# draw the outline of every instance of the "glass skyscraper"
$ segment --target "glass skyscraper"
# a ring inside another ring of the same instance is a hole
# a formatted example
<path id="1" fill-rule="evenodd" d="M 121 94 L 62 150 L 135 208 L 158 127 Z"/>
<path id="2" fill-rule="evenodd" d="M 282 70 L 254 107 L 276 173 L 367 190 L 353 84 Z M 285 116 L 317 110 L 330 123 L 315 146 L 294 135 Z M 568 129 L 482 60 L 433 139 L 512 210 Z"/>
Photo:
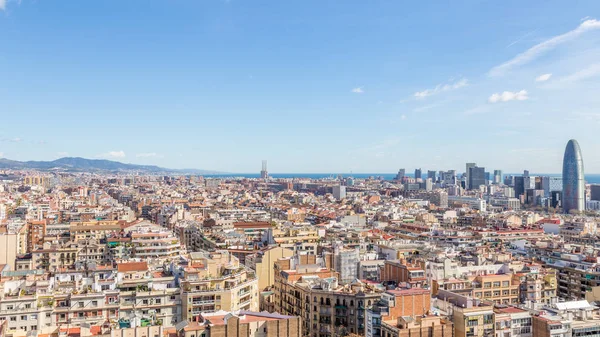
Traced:
<path id="1" fill-rule="evenodd" d="M 567 144 L 564 155 L 563 164 L 563 187 L 562 204 L 564 213 L 568 213 L 573 210 L 575 211 L 582 212 L 585 210 L 585 195 L 584 172 L 583 161 L 580 147 L 577 141 L 572 138 Z"/>

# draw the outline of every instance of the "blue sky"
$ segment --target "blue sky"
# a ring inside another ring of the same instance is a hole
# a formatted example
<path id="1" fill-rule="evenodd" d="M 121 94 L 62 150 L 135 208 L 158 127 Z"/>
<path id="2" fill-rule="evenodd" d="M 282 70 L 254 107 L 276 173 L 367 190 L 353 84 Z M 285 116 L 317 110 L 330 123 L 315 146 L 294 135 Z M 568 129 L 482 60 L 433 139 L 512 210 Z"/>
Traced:
<path id="1" fill-rule="evenodd" d="M 78 156 L 178 168 L 198 168 L 237 172 L 259 172 L 262 159 L 268 159 L 270 172 L 395 172 L 398 168 L 449 169 L 464 170 L 464 162 L 475 162 L 491 170 L 547 172 L 560 172 L 563 150 L 569 138 L 577 138 L 583 151 L 586 173 L 600 173 L 600 142 L 597 135 L 600 124 L 600 13 L 600 1 L 456 1 L 435 3 L 392 1 L 256 1 L 252 0 L 152 1 L 72 1 L 0 0 L 0 156 L 18 160 L 50 160 L 64 156 Z"/>

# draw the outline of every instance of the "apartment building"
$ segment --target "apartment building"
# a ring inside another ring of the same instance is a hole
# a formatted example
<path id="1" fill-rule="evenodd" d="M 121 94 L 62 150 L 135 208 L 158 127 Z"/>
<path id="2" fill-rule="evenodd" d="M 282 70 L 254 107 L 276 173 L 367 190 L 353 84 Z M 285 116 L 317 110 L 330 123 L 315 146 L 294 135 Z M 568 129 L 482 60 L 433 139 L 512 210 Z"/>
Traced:
<path id="1" fill-rule="evenodd" d="M 220 311 L 213 313 L 203 313 L 200 317 L 199 322 L 191 322 L 185 327 L 180 335 L 183 337 L 217 337 L 236 336 L 279 337 L 283 336 L 290 337 L 298 337 L 302 336 L 301 325 L 301 318 L 296 316 L 288 316 L 275 313 L 244 311 L 233 312 Z"/>
<path id="2" fill-rule="evenodd" d="M 267 233 L 267 239 L 269 243 L 273 243 L 283 248 L 291 249 L 295 253 L 303 253 L 311 255 L 317 255 L 317 250 L 318 242 L 320 238 L 318 231 L 314 227 L 302 226 L 303 227 L 279 228 L 271 228 Z"/>
<path id="3" fill-rule="evenodd" d="M 80 222 L 70 222 L 70 235 L 71 241 L 76 242 L 84 240 L 88 240 L 93 239 L 97 241 L 104 239 L 107 235 L 120 233 L 122 228 L 118 221 L 84 221 Z"/>
<path id="4" fill-rule="evenodd" d="M 407 288 L 403 289 L 398 288 L 382 293 L 380 300 L 374 303 L 372 307 L 368 308 L 366 314 L 366 329 L 365 333 L 366 337 L 376 337 L 384 335 L 383 323 L 388 323 L 388 334 L 404 335 L 399 330 L 407 331 L 413 329 L 413 326 L 409 327 L 408 321 L 400 322 L 410 318 L 421 318 L 426 317 L 431 308 L 431 293 L 428 289 L 420 288 Z"/>
<path id="5" fill-rule="evenodd" d="M 555 269 L 558 283 L 557 295 L 565 299 L 576 300 L 585 298 L 585 293 L 595 287 L 600 286 L 600 258 L 596 256 L 586 255 L 582 254 L 582 248 L 572 245 L 575 251 L 563 251 L 546 248 L 532 248 L 529 253 L 538 258 L 543 262 L 545 267 Z"/>
<path id="6" fill-rule="evenodd" d="M 366 327 L 366 309 L 374 304 L 381 296 L 382 290 L 376 289 L 359 281 L 340 286 L 338 282 L 338 273 L 318 265 L 314 257 L 305 256 L 303 260 L 299 258 L 293 259 L 283 259 L 276 263 L 274 294 L 275 311 L 284 314 L 302 316 L 303 336 L 343 336 L 350 333 L 364 334 Z"/>
<path id="7" fill-rule="evenodd" d="M 505 274 L 501 275 L 481 275 L 474 278 L 473 285 L 472 296 L 477 299 L 481 299 L 498 304 L 516 304 L 520 302 L 520 280 L 511 274 Z"/>
<path id="8" fill-rule="evenodd" d="M 592 336 L 596 336 L 600 335 L 600 312 L 598 307 L 591 305 L 587 300 L 577 300 L 579 301 L 560 302 L 545 307 L 543 312 L 533 317 L 533 336 L 538 337 L 565 337 L 570 336 L 575 337 Z"/>
<path id="9" fill-rule="evenodd" d="M 395 282 L 395 284 L 407 283 L 411 285 L 411 287 L 422 287 L 427 284 L 427 280 L 425 273 L 424 263 L 420 263 L 416 264 L 410 263 L 405 260 L 385 260 L 381 276 L 381 280 L 388 282 Z"/>
<path id="10" fill-rule="evenodd" d="M 146 262 L 130 262 L 126 263 L 118 263 L 118 273 L 115 280 L 119 293 L 120 306 L 119 309 L 119 319 L 126 321 L 133 317 L 139 317 L 147 319 L 151 319 L 165 326 L 172 326 L 181 320 L 181 311 L 180 290 L 174 276 L 161 271 L 150 271 Z M 105 280 L 105 282 L 110 282 L 110 280 Z"/>
<path id="11" fill-rule="evenodd" d="M 289 249 L 275 246 L 257 252 L 246 257 L 244 264 L 255 271 L 258 279 L 258 286 L 261 291 L 269 288 L 273 286 L 275 282 L 275 265 L 276 261 L 282 258 L 290 257 L 294 255 L 293 251 Z"/>
<path id="12" fill-rule="evenodd" d="M 523 303 L 534 303 L 544 305 L 549 305 L 557 301 L 557 295 L 558 283 L 556 274 L 556 270 L 536 267 L 536 269 L 532 269 L 524 275 L 522 274 L 515 274 L 519 278 L 521 283 L 520 292 L 520 301 Z"/>
<path id="13" fill-rule="evenodd" d="M 131 233 L 132 256 L 136 258 L 147 259 L 152 258 L 164 260 L 172 259 L 178 257 L 181 251 L 181 246 L 179 240 L 170 232 L 157 229 L 153 229 L 149 231 L 143 230 Z"/>
<path id="14" fill-rule="evenodd" d="M 453 306 L 453 318 L 455 337 L 491 337 L 495 335 L 495 317 L 492 305 L 480 303 L 469 304 L 465 307 L 459 306 Z"/>
<path id="15" fill-rule="evenodd" d="M 393 321 L 386 321 L 381 323 L 381 337 L 403 337 L 424 336 L 447 337 L 454 337 L 454 327 L 451 321 L 443 317 L 428 315 L 421 315 L 423 316 L 409 317 L 400 317 Z"/>
<path id="16" fill-rule="evenodd" d="M 75 244 L 51 244 L 46 241 L 44 248 L 31 252 L 32 263 L 33 269 L 49 271 L 55 271 L 68 268 L 74 265 L 78 258 L 79 247 Z"/>
<path id="17" fill-rule="evenodd" d="M 192 321 L 204 312 L 248 310 L 255 311 L 259 309 L 258 281 L 254 272 L 248 269 L 244 265 L 240 264 L 238 259 L 227 251 L 218 251 L 210 253 L 190 253 L 190 260 L 188 265 L 184 270 L 184 274 L 181 283 L 182 319 Z"/>

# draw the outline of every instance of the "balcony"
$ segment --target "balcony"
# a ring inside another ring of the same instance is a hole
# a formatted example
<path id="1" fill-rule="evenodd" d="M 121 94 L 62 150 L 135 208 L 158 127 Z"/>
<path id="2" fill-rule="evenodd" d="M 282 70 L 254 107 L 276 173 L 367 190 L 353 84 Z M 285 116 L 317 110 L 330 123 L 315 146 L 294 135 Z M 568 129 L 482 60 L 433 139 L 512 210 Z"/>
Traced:
<path id="1" fill-rule="evenodd" d="M 195 305 L 199 305 L 214 304 L 215 300 L 213 299 L 211 300 L 207 300 L 193 301 L 192 304 Z"/>
<path id="2" fill-rule="evenodd" d="M 250 305 L 252 301 L 253 300 L 249 299 L 245 301 L 239 303 L 239 306 L 240 308 Z"/>

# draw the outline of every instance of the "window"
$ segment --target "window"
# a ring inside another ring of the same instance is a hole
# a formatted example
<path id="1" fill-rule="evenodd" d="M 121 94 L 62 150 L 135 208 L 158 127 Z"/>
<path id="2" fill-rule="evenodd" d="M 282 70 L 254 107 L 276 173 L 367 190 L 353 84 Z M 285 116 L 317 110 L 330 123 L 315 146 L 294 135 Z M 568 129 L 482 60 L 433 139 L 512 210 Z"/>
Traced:
<path id="1" fill-rule="evenodd" d="M 148 303 L 148 301 L 149 300 L 146 299 L 142 300 L 142 303 L 145 305 L 149 304 Z"/>
<path id="2" fill-rule="evenodd" d="M 161 304 L 161 299 L 159 298 L 158 297 L 155 301 L 156 304 Z"/>
<path id="3" fill-rule="evenodd" d="M 32 332 L 33 331 L 37 330 L 37 325 L 32 325 L 31 328 Z"/>
<path id="4" fill-rule="evenodd" d="M 26 315 L 22 315 L 21 317 L 21 321 L 22 320 L 26 321 L 28 318 Z"/>
<path id="5" fill-rule="evenodd" d="M 14 310 L 14 307 L 11 305 L 7 305 L 6 308 L 6 310 Z"/>
<path id="6" fill-rule="evenodd" d="M 92 306 L 98 306 L 98 301 L 92 301 Z"/>
<path id="7" fill-rule="evenodd" d="M 15 316 L 11 316 L 10 319 L 10 321 L 16 321 L 17 319 L 17 317 Z"/>
<path id="8" fill-rule="evenodd" d="M 79 308 L 83 308 L 84 306 L 84 302 L 78 302 L 78 306 Z"/>
<path id="9" fill-rule="evenodd" d="M 31 307 L 31 304 L 25 304 L 25 308 L 28 309 L 32 308 Z"/>

